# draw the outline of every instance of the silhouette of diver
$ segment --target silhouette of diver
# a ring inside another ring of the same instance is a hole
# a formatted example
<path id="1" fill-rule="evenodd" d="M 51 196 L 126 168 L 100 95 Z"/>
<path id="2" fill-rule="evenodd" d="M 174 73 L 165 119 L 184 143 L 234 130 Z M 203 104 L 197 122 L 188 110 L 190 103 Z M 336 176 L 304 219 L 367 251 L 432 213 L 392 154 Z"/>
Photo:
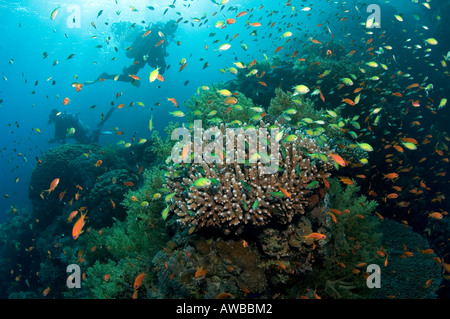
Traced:
<path id="1" fill-rule="evenodd" d="M 175 20 L 170 20 L 164 24 L 160 22 L 149 27 L 147 31 L 138 32 L 134 41 L 126 53 L 126 57 L 134 59 L 132 66 L 124 67 L 121 74 L 109 74 L 105 72 L 100 75 L 95 81 L 89 81 L 85 83 L 87 85 L 108 79 L 113 79 L 116 81 L 130 82 L 136 86 L 140 86 L 140 81 L 134 79 L 129 75 L 137 75 L 140 69 L 144 68 L 147 63 L 153 68 L 159 68 L 159 73 L 164 74 L 166 67 L 166 63 L 165 59 L 168 55 L 166 48 L 174 37 L 178 26 Z"/>
<path id="2" fill-rule="evenodd" d="M 97 129 L 93 131 L 83 122 L 78 118 L 78 114 L 69 113 L 65 111 L 60 112 L 56 109 L 52 110 L 49 115 L 48 124 L 55 123 L 55 134 L 53 139 L 49 140 L 49 143 L 58 142 L 64 144 L 67 138 L 74 138 L 78 142 L 84 144 L 98 143 L 100 132 L 106 120 L 112 115 L 114 108 L 112 107 L 107 114 L 97 126 Z"/>

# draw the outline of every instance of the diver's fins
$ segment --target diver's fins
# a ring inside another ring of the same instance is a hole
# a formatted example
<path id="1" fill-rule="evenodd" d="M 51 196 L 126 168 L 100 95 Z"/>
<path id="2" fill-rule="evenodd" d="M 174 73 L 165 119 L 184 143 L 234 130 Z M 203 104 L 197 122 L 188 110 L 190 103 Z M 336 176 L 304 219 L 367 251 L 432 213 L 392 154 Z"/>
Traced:
<path id="1" fill-rule="evenodd" d="M 99 75 L 97 79 L 90 81 L 86 81 L 82 84 L 85 85 L 90 85 L 96 83 L 100 81 L 100 79 L 114 79 L 114 75 L 111 75 L 105 72 L 103 72 L 103 73 Z"/>

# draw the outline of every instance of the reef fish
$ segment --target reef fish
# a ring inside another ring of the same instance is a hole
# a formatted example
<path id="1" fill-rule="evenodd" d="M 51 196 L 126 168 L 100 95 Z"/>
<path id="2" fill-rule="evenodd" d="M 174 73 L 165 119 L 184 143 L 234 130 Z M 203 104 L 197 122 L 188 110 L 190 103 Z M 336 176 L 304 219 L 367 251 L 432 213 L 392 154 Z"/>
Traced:
<path id="1" fill-rule="evenodd" d="M 191 187 L 200 188 L 204 188 L 210 186 L 212 182 L 210 179 L 206 178 L 200 178 L 194 182 Z"/>
<path id="2" fill-rule="evenodd" d="M 51 183 L 50 188 L 47 190 L 46 190 L 48 193 L 49 194 L 57 187 L 60 181 L 60 179 L 59 178 L 55 178 Z"/>
<path id="3" fill-rule="evenodd" d="M 81 215 L 81 216 L 77 221 L 73 227 L 72 232 L 72 236 L 74 240 L 76 240 L 82 232 L 82 229 L 85 224 L 85 219 L 86 213 L 82 214 Z"/>

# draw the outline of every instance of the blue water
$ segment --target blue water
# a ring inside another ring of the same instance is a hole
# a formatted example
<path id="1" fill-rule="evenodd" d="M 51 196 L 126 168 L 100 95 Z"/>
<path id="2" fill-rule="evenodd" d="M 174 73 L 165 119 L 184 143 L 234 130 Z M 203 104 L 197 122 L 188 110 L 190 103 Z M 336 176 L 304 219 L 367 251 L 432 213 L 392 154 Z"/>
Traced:
<path id="1" fill-rule="evenodd" d="M 117 105 L 123 103 L 127 106 L 115 112 L 104 127 L 104 131 L 113 131 L 114 126 L 126 132 L 126 136 L 114 136 L 102 135 L 99 143 L 103 145 L 132 137 L 135 132 L 137 137 L 148 138 L 150 134 L 148 127 L 150 116 L 154 113 L 154 129 L 162 132 L 168 122 L 178 120 L 167 113 L 174 110 L 167 98 L 175 97 L 183 110 L 182 102 L 195 94 L 198 87 L 233 78 L 229 73 L 223 75 L 218 69 L 229 67 L 232 61 L 247 61 L 264 58 L 263 53 L 270 55 L 282 42 L 275 27 L 271 29 L 267 26 L 268 21 L 278 22 L 279 14 L 267 18 L 267 13 L 273 10 L 289 12 L 290 8 L 271 2 L 241 1 L 227 5 L 224 9 L 210 1 L 179 1 L 163 15 L 171 1 L 158 1 L 153 4 L 154 10 L 147 9 L 147 1 L 80 1 L 75 2 L 47 1 L 40 2 L 18 1 L 0 1 L 2 11 L 7 12 L 0 21 L 2 33 L 0 68 L 4 77 L 0 82 L 1 100 L 1 120 L 0 133 L 3 138 L 0 153 L 2 182 L 0 186 L 0 220 L 4 220 L 4 212 L 14 205 L 20 208 L 31 209 L 27 196 L 27 188 L 31 172 L 38 158 L 49 148 L 57 145 L 47 143 L 53 136 L 54 128 L 46 123 L 51 109 L 79 114 L 79 118 L 92 128 L 99 122 L 102 112 L 107 113 L 112 101 Z M 127 83 L 109 81 L 85 87 L 78 93 L 71 85 L 74 81 L 82 82 L 96 79 L 103 72 L 117 74 L 132 61 L 126 57 L 124 48 L 131 43 L 122 43 L 110 32 L 113 22 L 130 21 L 147 27 L 148 23 L 183 18 L 172 44 L 167 49 L 169 56 L 166 61 L 170 68 L 164 76 L 166 82 L 150 83 L 146 80 L 152 69 L 147 65 L 139 74 L 142 83 L 139 89 Z M 257 30 L 258 36 L 251 36 L 248 28 L 242 27 L 249 15 L 240 18 L 238 22 L 222 30 L 215 27 L 217 21 L 236 16 L 236 10 L 227 12 L 229 7 L 238 7 L 237 12 L 254 8 L 252 21 L 261 21 L 263 26 Z M 319 14 L 297 20 L 305 33 L 322 20 Z M 233 43 L 234 49 L 222 52 L 216 51 L 220 45 L 227 42 Z M 179 61 L 185 57 L 189 65 L 179 73 Z M 315 6 L 316 10 L 329 8 L 328 4 L 324 1 Z M 73 22 L 73 15 L 77 12 L 79 7 L 79 28 Z M 61 6 L 54 20 L 50 20 L 50 13 L 60 5 Z M 146 107 L 135 105 L 129 109 L 128 103 L 142 101 Z M 66 96 L 72 101 L 65 106 L 61 103 Z M 246 52 L 239 46 L 245 42 L 249 48 Z M 107 36 L 112 36 L 110 43 L 106 43 Z M 67 60 L 70 54 L 75 54 L 74 58 Z M 132 4 L 138 11 L 130 10 Z M 124 93 L 116 99 L 117 92 Z M 35 128 L 39 128 L 42 133 L 36 133 Z M 44 60 L 44 51 L 49 55 Z M 181 45 L 176 45 L 175 41 L 181 41 Z M 194 18 L 203 19 L 197 23 Z M 97 30 L 92 26 L 91 22 L 95 23 Z M 238 33 L 237 39 L 230 40 Z M 100 9 L 103 13 L 97 18 Z M 117 53 L 114 46 L 120 48 Z M 206 61 L 209 65 L 203 68 Z M 56 59 L 58 64 L 52 65 Z M 210 38 L 211 33 L 217 34 Z M 161 105 L 155 106 L 158 101 Z"/>

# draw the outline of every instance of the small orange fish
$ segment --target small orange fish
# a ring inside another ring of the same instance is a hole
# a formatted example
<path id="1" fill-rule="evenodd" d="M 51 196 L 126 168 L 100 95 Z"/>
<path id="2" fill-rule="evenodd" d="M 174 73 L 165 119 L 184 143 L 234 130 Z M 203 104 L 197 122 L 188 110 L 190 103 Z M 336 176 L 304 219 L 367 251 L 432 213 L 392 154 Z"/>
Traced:
<path id="1" fill-rule="evenodd" d="M 180 72 L 186 67 L 188 63 L 184 63 L 184 64 L 180 66 L 179 72 Z"/>
<path id="2" fill-rule="evenodd" d="M 329 208 L 329 211 L 336 215 L 342 215 L 342 212 L 340 210 L 332 208 Z"/>
<path id="3" fill-rule="evenodd" d="M 162 39 L 155 45 L 156 47 L 161 45 L 164 41 L 164 39 Z"/>
<path id="4" fill-rule="evenodd" d="M 98 160 L 94 166 L 97 167 L 98 167 L 102 164 L 102 160 Z"/>
<path id="5" fill-rule="evenodd" d="M 351 99 L 346 98 L 341 100 L 343 101 L 341 102 L 344 102 L 349 105 L 352 106 L 356 105 L 355 104 Z"/>
<path id="6" fill-rule="evenodd" d="M 283 49 L 283 46 L 280 46 L 276 48 L 274 53 L 276 53 Z"/>
<path id="7" fill-rule="evenodd" d="M 343 158 L 337 154 L 331 153 L 330 154 L 330 155 L 335 162 L 341 166 L 344 167 L 346 166 L 346 164 Z"/>
<path id="8" fill-rule="evenodd" d="M 134 80 L 140 80 L 140 77 L 136 76 L 138 75 L 133 75 L 132 74 L 128 75 L 130 77 Z"/>
<path id="9" fill-rule="evenodd" d="M 175 107 L 178 107 L 178 104 L 175 98 L 168 98 L 167 100 L 173 103 Z"/>
<path id="10" fill-rule="evenodd" d="M 124 185 L 127 186 L 131 187 L 134 186 L 134 183 L 130 181 L 124 182 Z"/>
<path id="11" fill-rule="evenodd" d="M 135 280 L 133 286 L 134 289 L 136 290 L 141 286 L 144 279 L 146 275 L 146 273 L 144 272 L 140 274 L 135 278 Z"/>
<path id="12" fill-rule="evenodd" d="M 190 149 L 190 145 L 188 144 L 186 144 L 183 149 L 182 152 L 181 156 L 181 160 L 185 161 L 184 160 L 186 159 Z"/>
<path id="13" fill-rule="evenodd" d="M 245 11 L 241 11 L 243 12 L 239 12 L 236 16 L 236 18 L 242 17 L 243 16 L 247 14 L 249 12 Z"/>
<path id="14" fill-rule="evenodd" d="M 432 212 L 434 213 L 430 213 L 428 216 L 428 217 L 439 220 L 443 219 L 443 214 L 442 214 L 438 212 Z"/>
<path id="15" fill-rule="evenodd" d="M 284 189 L 280 187 L 280 190 L 286 197 L 291 198 L 291 194 L 287 191 Z"/>
<path id="16" fill-rule="evenodd" d="M 340 177 L 340 181 L 345 184 L 348 185 L 353 185 L 354 183 L 352 179 L 344 177 Z"/>
<path id="17" fill-rule="evenodd" d="M 47 287 L 43 292 L 43 296 L 47 296 L 50 291 L 50 287 Z"/>
<path id="18" fill-rule="evenodd" d="M 49 195 L 58 185 L 60 181 L 60 180 L 61 179 L 58 178 L 54 179 L 51 183 L 50 188 L 48 190 L 44 190 L 48 192 Z"/>
<path id="19" fill-rule="evenodd" d="M 329 212 L 328 213 L 331 217 L 334 223 L 335 223 L 336 225 L 337 221 L 336 217 L 333 213 Z"/>
<path id="20" fill-rule="evenodd" d="M 74 226 L 72 232 L 73 239 L 75 240 L 78 238 L 82 231 L 82 229 L 85 224 L 85 219 L 86 213 L 82 214 L 81 215 L 81 216 L 77 221 Z"/>
<path id="21" fill-rule="evenodd" d="M 329 189 L 330 187 L 330 185 L 327 179 L 323 177 L 322 179 L 323 179 L 324 184 L 325 188 Z"/>
<path id="22" fill-rule="evenodd" d="M 194 276 L 196 278 L 198 278 L 206 275 L 207 271 L 207 269 L 203 269 L 203 266 L 202 266 L 198 269 L 197 270 Z"/>
<path id="23" fill-rule="evenodd" d="M 387 195 L 386 198 L 389 199 L 394 199 L 398 197 L 398 194 L 396 193 L 391 193 Z"/>
<path id="24" fill-rule="evenodd" d="M 421 85 L 419 83 L 416 83 L 412 84 L 406 87 L 407 90 L 413 88 L 419 87 Z"/>
<path id="25" fill-rule="evenodd" d="M 228 299 L 232 297 L 233 296 L 229 293 L 224 292 L 220 293 L 216 296 L 216 299 Z"/>
<path id="26" fill-rule="evenodd" d="M 383 179 L 386 178 L 391 180 L 392 182 L 395 179 L 399 177 L 399 175 L 398 174 L 394 172 L 394 173 L 385 174 L 383 178 Z"/>
<path id="27" fill-rule="evenodd" d="M 404 151 L 404 150 L 401 146 L 397 145 L 394 145 L 394 148 L 399 152 L 403 153 Z"/>
<path id="28" fill-rule="evenodd" d="M 277 261 L 280 267 L 284 270 L 286 270 L 286 266 L 279 260 L 277 258 Z"/>
<path id="29" fill-rule="evenodd" d="M 230 96 L 224 99 L 223 104 L 228 105 L 234 105 L 238 103 L 238 99 L 237 98 L 233 96 Z"/>
<path id="30" fill-rule="evenodd" d="M 67 105 L 70 101 L 70 100 L 67 96 L 65 99 L 64 97 L 63 104 L 63 105 Z"/>
<path id="31" fill-rule="evenodd" d="M 72 222 L 73 218 L 77 215 L 78 211 L 79 210 L 75 210 L 71 212 L 67 220 L 68 220 L 69 223 Z"/>
<path id="32" fill-rule="evenodd" d="M 307 235 L 303 237 L 306 239 L 315 239 L 313 240 L 325 239 L 326 237 L 326 235 L 320 233 L 314 232 Z"/>
<path id="33" fill-rule="evenodd" d="M 66 190 L 62 192 L 59 194 L 59 200 L 61 201 L 65 195 L 66 194 Z"/>

